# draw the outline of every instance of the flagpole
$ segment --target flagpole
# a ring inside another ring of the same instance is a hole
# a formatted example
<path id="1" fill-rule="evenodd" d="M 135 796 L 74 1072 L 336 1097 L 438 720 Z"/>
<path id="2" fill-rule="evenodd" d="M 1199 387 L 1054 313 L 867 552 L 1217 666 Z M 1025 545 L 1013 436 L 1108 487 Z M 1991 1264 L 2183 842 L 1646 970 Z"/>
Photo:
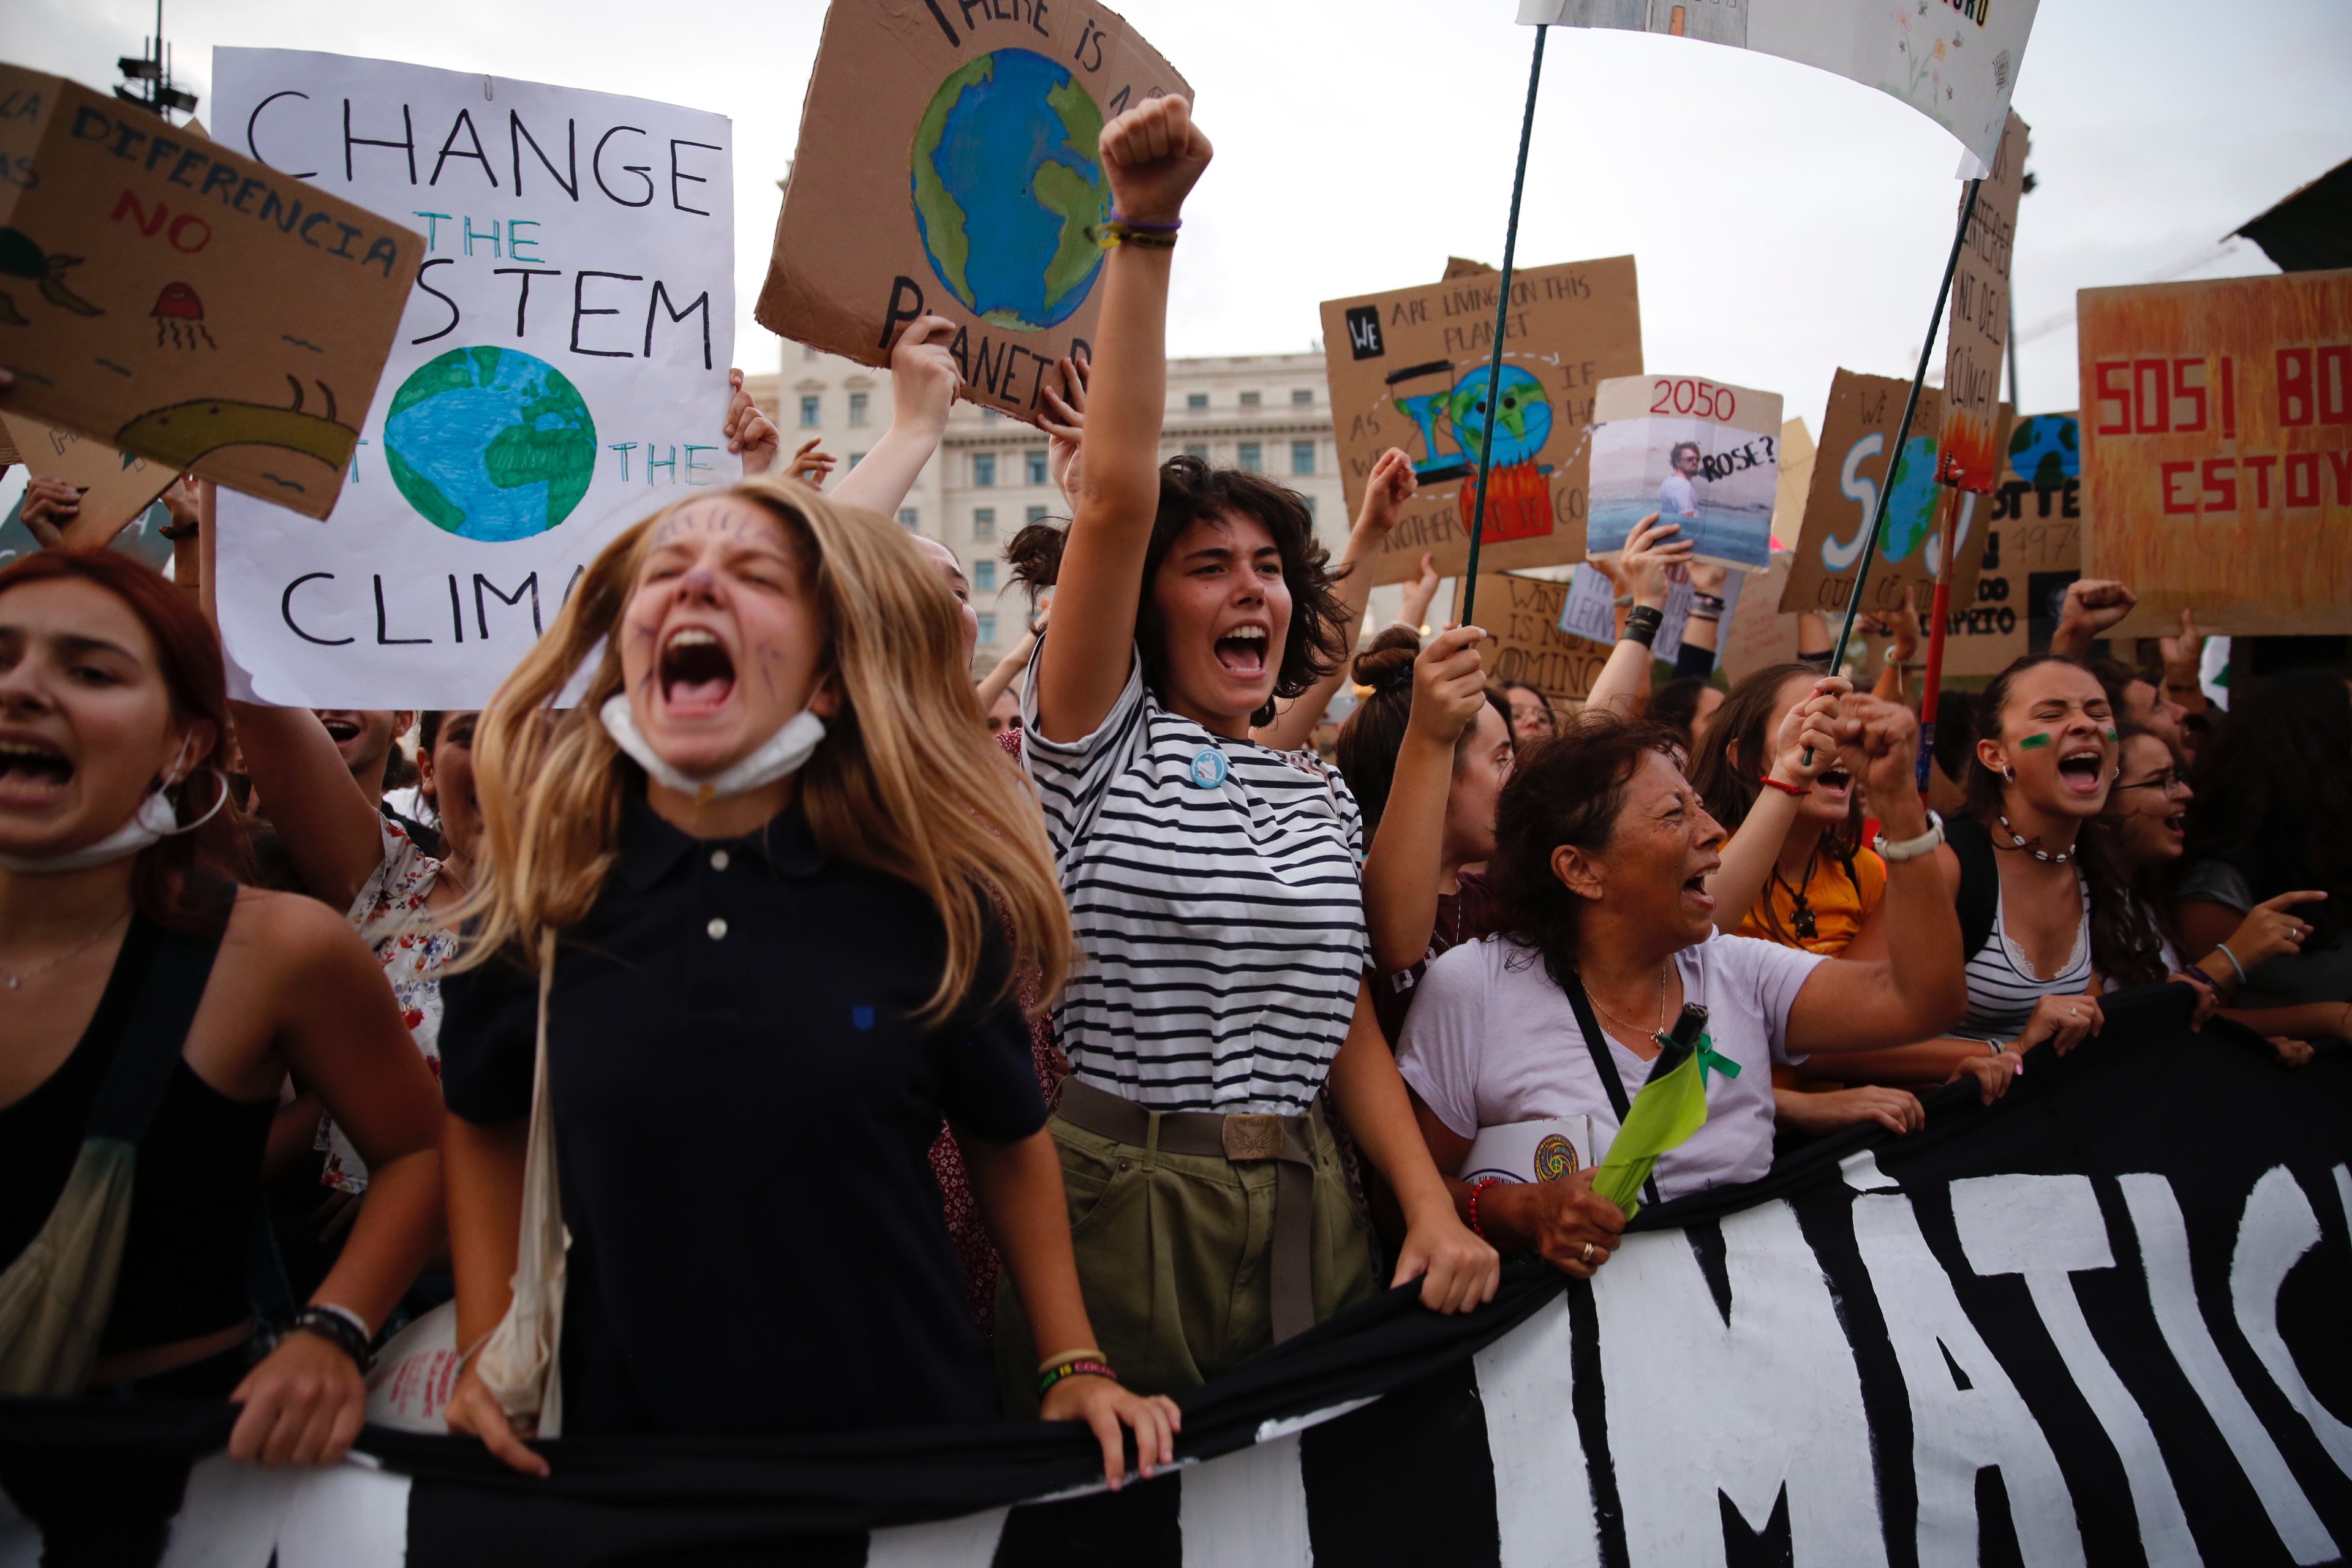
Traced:
<path id="1" fill-rule="evenodd" d="M 1470 542 L 1458 601 L 1457 624 L 1471 624 L 1492 455 L 1492 437 L 1496 417 L 1500 374 L 1504 353 L 1504 335 L 1509 310 L 1525 174 L 1528 160 L 1547 26 L 1537 25 L 1499 282 L 1497 308 L 1485 401 L 1485 410 L 1470 523 Z"/>
<path id="2" fill-rule="evenodd" d="M 1859 611 L 1870 569 L 1875 556 L 1924 382 L 1942 324 L 1948 298 L 1982 179 L 1969 180 L 1954 237 L 1941 279 L 1929 325 L 1892 447 L 1859 563 L 1857 575 L 1831 659 L 1830 674 L 1840 673 Z M 1810 764 L 1813 753 L 1809 747 L 1804 759 Z"/>

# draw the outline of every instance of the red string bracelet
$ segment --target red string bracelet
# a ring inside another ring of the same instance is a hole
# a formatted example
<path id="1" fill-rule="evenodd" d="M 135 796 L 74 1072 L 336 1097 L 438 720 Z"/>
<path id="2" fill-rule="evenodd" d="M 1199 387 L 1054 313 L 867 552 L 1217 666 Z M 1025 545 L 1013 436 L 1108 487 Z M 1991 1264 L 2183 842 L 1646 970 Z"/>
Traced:
<path id="1" fill-rule="evenodd" d="M 1793 798 L 1803 798 L 1811 793 L 1810 786 L 1798 786 L 1790 784 L 1770 776 L 1766 776 L 1760 781 L 1765 786 L 1780 792 Z"/>
<path id="2" fill-rule="evenodd" d="M 1488 1239 L 1478 1216 L 1479 1201 L 1484 1190 L 1489 1186 L 1507 1184 L 1501 1177 L 1487 1176 L 1473 1184 L 1470 1189 L 1467 1203 L 1468 1224 L 1473 1232 L 1483 1239 Z"/>

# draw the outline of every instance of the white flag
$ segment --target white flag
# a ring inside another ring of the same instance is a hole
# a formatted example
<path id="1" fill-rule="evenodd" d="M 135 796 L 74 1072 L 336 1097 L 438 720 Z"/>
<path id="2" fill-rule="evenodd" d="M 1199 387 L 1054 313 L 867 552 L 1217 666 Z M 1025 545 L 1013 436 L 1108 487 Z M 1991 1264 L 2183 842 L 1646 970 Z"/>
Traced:
<path id="1" fill-rule="evenodd" d="M 1989 170 L 1999 144 L 2039 0 L 1521 0 L 1517 19 L 1523 25 L 1584 26 L 1664 33 L 1756 50 L 1824 69 L 1882 90 L 1924 114 L 1958 139 L 1967 150 L 1958 175 L 1976 178 Z"/>

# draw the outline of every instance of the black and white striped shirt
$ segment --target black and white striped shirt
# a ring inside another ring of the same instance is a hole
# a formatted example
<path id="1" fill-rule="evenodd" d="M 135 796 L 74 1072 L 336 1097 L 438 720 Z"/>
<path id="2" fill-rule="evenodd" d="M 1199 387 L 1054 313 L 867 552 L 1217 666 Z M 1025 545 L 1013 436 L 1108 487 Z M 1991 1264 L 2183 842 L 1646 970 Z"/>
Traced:
<path id="1" fill-rule="evenodd" d="M 1992 932 L 1983 947 L 1968 960 L 1964 969 L 1969 1006 L 1958 1032 L 1965 1036 L 2013 1039 L 2021 1034 L 2042 996 L 2081 995 L 2088 991 L 2092 972 L 2088 889 L 2083 891 L 2083 915 L 2073 951 L 2055 976 L 2041 978 L 2005 928 L 2005 900 L 1997 904 Z"/>
<path id="2" fill-rule="evenodd" d="M 1083 956 L 1055 1010 L 1056 1040 L 1077 1075 L 1095 1086 L 1162 1110 L 1301 1114 L 1308 1109 L 1346 1036 L 1369 951 L 1360 900 L 1361 818 L 1345 782 L 1311 752 L 1282 753 L 1246 741 L 1224 740 L 1163 707 L 1145 689 L 1139 659 L 1114 707 L 1093 735 L 1067 744 L 1048 741 L 1037 729 L 1034 677 L 1024 698 L 1024 764 L 1037 787 Z"/>

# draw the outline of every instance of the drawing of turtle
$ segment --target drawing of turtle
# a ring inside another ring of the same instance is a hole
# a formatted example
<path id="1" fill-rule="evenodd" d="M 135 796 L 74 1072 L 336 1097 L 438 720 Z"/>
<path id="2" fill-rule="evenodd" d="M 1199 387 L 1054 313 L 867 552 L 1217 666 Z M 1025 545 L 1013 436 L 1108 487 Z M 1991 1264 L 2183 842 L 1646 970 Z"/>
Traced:
<path id="1" fill-rule="evenodd" d="M 105 312 L 68 290 L 60 279 L 65 271 L 81 263 L 81 258 L 61 254 L 45 254 L 30 237 L 12 227 L 0 227 L 0 278 L 21 279 L 36 282 L 42 296 L 52 304 L 84 316 L 95 316 Z M 30 324 L 5 289 L 0 289 L 0 322 L 19 326 Z"/>

